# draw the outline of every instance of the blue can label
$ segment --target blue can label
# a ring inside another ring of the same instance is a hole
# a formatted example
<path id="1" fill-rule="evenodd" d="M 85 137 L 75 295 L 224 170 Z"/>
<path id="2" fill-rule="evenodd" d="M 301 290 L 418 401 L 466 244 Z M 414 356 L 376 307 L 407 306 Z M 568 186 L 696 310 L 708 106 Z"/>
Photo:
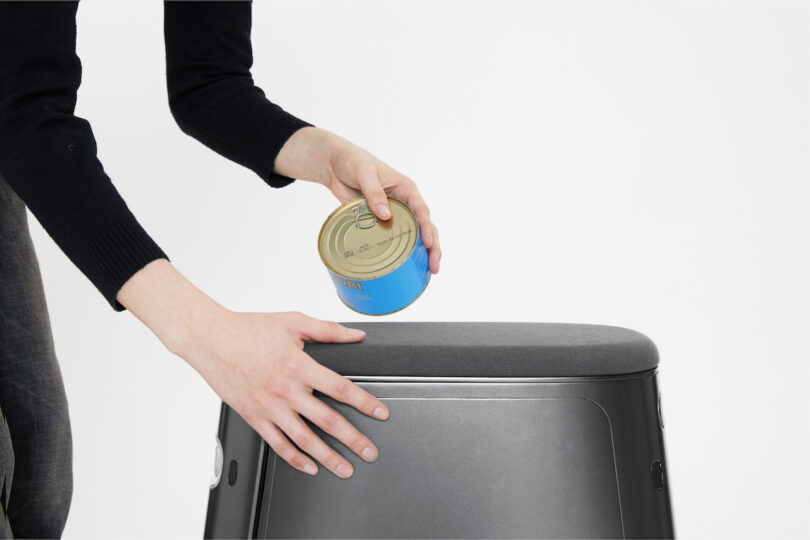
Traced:
<path id="1" fill-rule="evenodd" d="M 367 280 L 355 280 L 343 277 L 330 270 L 329 272 L 336 286 L 340 298 L 349 308 L 362 313 L 372 315 L 380 315 L 395 312 L 409 305 L 424 291 L 430 279 L 430 274 L 427 248 L 423 245 L 420 231 L 417 237 L 417 242 L 410 256 L 397 268 L 390 273 L 375 279 Z"/>

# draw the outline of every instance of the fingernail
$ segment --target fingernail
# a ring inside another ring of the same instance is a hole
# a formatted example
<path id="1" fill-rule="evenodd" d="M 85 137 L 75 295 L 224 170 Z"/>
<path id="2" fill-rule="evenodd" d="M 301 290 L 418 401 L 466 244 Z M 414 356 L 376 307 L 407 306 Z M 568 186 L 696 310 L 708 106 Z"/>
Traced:
<path id="1" fill-rule="evenodd" d="M 349 333 L 353 336 L 359 337 L 365 335 L 365 332 L 359 329 L 353 328 L 349 328 Z"/>
<path id="2" fill-rule="evenodd" d="M 381 407 L 377 407 L 373 412 L 373 414 L 376 418 L 381 419 L 385 419 L 386 417 L 386 413 L 385 409 Z"/>
<path id="3" fill-rule="evenodd" d="M 369 461 L 373 461 L 378 457 L 378 453 L 371 447 L 367 447 L 363 449 L 362 453 L 362 457 L 367 460 Z"/>
<path id="4" fill-rule="evenodd" d="M 308 463 L 304 466 L 303 471 L 308 474 L 314 475 L 317 471 L 316 467 L 315 467 L 311 464 Z"/>
<path id="5" fill-rule="evenodd" d="M 341 464 L 337 466 L 336 470 L 339 475 L 343 477 L 348 477 L 351 473 L 351 469 L 348 465 L 341 463 Z"/>
<path id="6" fill-rule="evenodd" d="M 378 211 L 383 218 L 385 219 L 389 218 L 391 214 L 389 208 L 384 204 L 378 204 L 377 207 Z"/>

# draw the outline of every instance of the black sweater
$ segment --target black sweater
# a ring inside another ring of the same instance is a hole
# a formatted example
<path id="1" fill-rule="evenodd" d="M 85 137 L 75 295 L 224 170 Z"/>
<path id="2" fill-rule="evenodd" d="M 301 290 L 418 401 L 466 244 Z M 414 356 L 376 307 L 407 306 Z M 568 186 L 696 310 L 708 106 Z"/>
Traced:
<path id="1" fill-rule="evenodd" d="M 127 279 L 154 259 L 169 258 L 139 224 L 105 173 L 96 155 L 96 144 L 89 122 L 74 115 L 77 93 L 81 78 L 81 64 L 76 52 L 76 2 L 0 2 L 0 172 L 71 261 L 88 277 L 117 312 L 125 308 L 114 298 Z M 298 129 L 310 125 L 270 102 L 252 80 L 251 15 L 250 2 L 203 2 L 164 2 L 164 32 L 166 51 L 166 72 L 170 110 L 182 130 L 225 157 L 253 170 L 271 187 L 282 187 L 294 181 L 274 173 L 274 160 L 285 141 Z"/>

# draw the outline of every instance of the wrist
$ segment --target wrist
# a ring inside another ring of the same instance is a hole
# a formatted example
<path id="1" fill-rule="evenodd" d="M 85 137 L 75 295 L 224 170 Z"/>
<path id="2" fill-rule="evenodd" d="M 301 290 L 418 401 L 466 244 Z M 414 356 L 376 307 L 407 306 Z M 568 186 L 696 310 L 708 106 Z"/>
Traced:
<path id="1" fill-rule="evenodd" d="M 281 175 L 321 184 L 328 187 L 334 175 L 334 157 L 340 150 L 342 144 L 346 142 L 336 135 L 324 129 L 309 126 L 296 131 L 283 145 L 276 158 L 274 168 L 275 172 Z"/>
<path id="2" fill-rule="evenodd" d="M 129 279 L 118 293 L 117 300 L 146 325 L 160 340 L 169 351 L 183 358 L 195 367 L 193 360 L 198 356 L 193 353 L 217 326 L 217 321 L 229 311 L 206 295 L 191 283 L 166 259 L 158 259 L 148 264 Z"/>

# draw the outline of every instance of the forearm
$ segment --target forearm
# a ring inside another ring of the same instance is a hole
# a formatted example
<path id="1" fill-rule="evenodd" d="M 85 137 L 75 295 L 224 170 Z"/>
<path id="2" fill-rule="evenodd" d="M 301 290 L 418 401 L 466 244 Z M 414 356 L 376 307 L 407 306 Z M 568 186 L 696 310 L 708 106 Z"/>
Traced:
<path id="1" fill-rule="evenodd" d="M 50 139 L 47 135 L 28 137 L 28 148 L 38 148 L 37 154 L 24 150 L 6 151 L 15 146 L 7 141 L 9 133 L 19 133 L 24 130 L 10 130 L 9 123 L 3 122 L 0 128 L 4 133 L 0 138 L 0 153 L 5 154 L 1 168 L 4 177 L 59 247 L 75 265 L 95 286 L 113 308 L 120 311 L 123 307 L 115 302 L 114 296 L 126 280 L 152 260 L 167 257 L 165 253 L 140 225 L 99 164 L 73 166 L 75 161 L 83 162 L 84 158 L 70 155 L 62 146 L 63 139 Z M 76 154 L 84 152 L 76 142 Z"/>
<path id="2" fill-rule="evenodd" d="M 167 82 L 170 110 L 182 130 L 223 156 L 252 170 L 273 187 L 281 187 L 292 182 L 292 178 L 279 175 L 274 169 L 274 161 L 281 147 L 293 133 L 310 124 L 290 114 L 267 98 L 261 88 L 255 85 L 250 72 L 253 60 L 250 36 L 251 22 L 251 5 L 247 2 L 182 2 L 166 1 L 164 5 L 164 35 L 166 51 Z"/>
<path id="3" fill-rule="evenodd" d="M 81 78 L 81 67 L 75 51 L 75 2 L 0 2 L 0 172 L 62 250 L 99 290 L 115 309 L 124 309 L 115 303 L 115 295 L 122 284 L 148 262 L 166 255 L 141 227 L 109 179 L 96 155 L 96 144 L 89 122 L 74 115 L 77 91 Z"/>

